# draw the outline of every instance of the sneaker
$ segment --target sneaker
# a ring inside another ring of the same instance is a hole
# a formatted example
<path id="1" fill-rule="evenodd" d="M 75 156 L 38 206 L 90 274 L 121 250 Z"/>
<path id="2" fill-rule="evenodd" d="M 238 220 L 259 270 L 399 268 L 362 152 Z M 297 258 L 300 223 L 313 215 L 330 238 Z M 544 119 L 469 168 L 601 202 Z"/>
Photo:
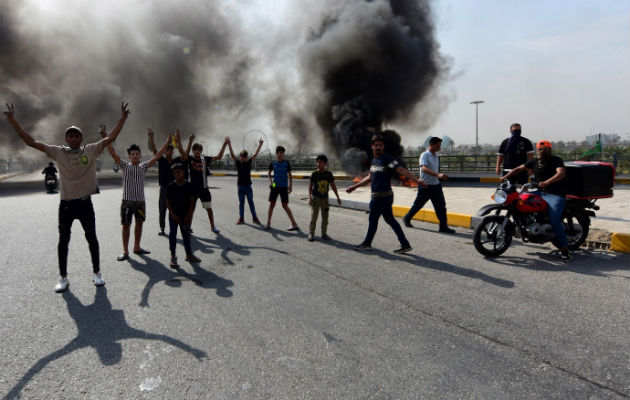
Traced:
<path id="1" fill-rule="evenodd" d="M 298 231 L 299 229 L 299 227 L 297 226 L 293 226 L 287 229 L 289 231 Z"/>
<path id="2" fill-rule="evenodd" d="M 405 226 L 410 228 L 413 227 L 413 226 L 407 218 L 404 218 L 402 219 Z"/>
<path id="3" fill-rule="evenodd" d="M 325 234 L 321 236 L 323 237 L 322 238 L 323 240 L 327 240 L 327 241 L 332 239 L 331 237 L 326 234 Z"/>
<path id="4" fill-rule="evenodd" d="M 566 262 L 571 261 L 572 257 L 569 253 L 569 252 L 565 250 L 566 251 L 562 251 L 559 257 L 561 261 L 565 261 Z"/>
<path id="5" fill-rule="evenodd" d="M 371 245 L 370 245 L 363 243 L 361 243 L 357 245 L 352 246 L 357 250 L 371 250 Z"/>
<path id="6" fill-rule="evenodd" d="M 220 231 L 218 228 L 215 227 L 211 229 L 212 231 L 213 232 L 218 234 Z"/>
<path id="7" fill-rule="evenodd" d="M 244 224 L 244 220 L 243 218 L 239 218 L 236 223 L 237 225 Z"/>
<path id="8" fill-rule="evenodd" d="M 406 253 L 412 250 L 412 247 L 410 246 L 404 246 L 398 249 L 396 249 L 392 252 L 400 254 Z"/>
<path id="9" fill-rule="evenodd" d="M 311 242 L 314 241 L 314 235 L 311 233 L 310 232 L 307 239 Z"/>
<path id="10" fill-rule="evenodd" d="M 448 227 L 440 227 L 439 230 L 439 232 L 451 234 L 455 233 L 455 230 L 452 229 Z"/>
<path id="11" fill-rule="evenodd" d="M 59 280 L 57 284 L 55 286 L 55 292 L 60 293 L 68 289 L 69 283 L 68 279 L 65 277 L 61 278 L 59 278 Z"/>
<path id="12" fill-rule="evenodd" d="M 95 286 L 101 286 L 105 285 L 105 281 L 104 281 L 100 272 L 93 274 L 93 282 Z"/>
<path id="13" fill-rule="evenodd" d="M 253 220 L 253 224 L 254 223 L 258 225 L 262 225 L 258 218 L 254 218 Z"/>
<path id="14" fill-rule="evenodd" d="M 171 258 L 170 265 L 171 268 L 176 269 L 179 267 L 177 262 L 177 258 L 176 256 L 172 256 Z"/>

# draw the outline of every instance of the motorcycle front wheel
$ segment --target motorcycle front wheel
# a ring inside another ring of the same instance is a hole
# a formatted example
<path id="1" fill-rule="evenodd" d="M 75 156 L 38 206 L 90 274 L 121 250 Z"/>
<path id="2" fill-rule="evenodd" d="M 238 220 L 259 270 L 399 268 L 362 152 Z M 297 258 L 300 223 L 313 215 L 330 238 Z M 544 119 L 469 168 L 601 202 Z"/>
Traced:
<path id="1" fill-rule="evenodd" d="M 589 216 L 582 214 L 564 216 L 562 222 L 564 226 L 566 234 L 568 247 L 569 250 L 577 250 L 586 240 L 589 232 L 590 222 Z M 553 244 L 558 248 L 560 248 L 559 242 L 554 239 Z"/>
<path id="2" fill-rule="evenodd" d="M 490 215 L 483 218 L 482 222 L 476 227 L 473 236 L 473 243 L 478 252 L 488 257 L 497 257 L 506 251 L 511 243 L 513 234 L 513 226 L 509 221 L 506 225 L 504 230 L 499 235 L 499 231 L 506 217 L 501 215 Z"/>

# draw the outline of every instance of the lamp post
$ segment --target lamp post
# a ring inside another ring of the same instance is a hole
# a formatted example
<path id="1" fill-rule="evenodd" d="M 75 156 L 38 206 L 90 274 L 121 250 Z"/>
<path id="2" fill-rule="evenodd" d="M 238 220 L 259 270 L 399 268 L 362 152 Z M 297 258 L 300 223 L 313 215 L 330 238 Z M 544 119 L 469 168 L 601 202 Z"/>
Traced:
<path id="1" fill-rule="evenodd" d="M 483 103 L 485 102 L 481 100 L 478 100 L 470 102 L 470 104 L 475 104 L 476 110 L 476 138 L 475 155 L 478 151 L 478 105 Z"/>

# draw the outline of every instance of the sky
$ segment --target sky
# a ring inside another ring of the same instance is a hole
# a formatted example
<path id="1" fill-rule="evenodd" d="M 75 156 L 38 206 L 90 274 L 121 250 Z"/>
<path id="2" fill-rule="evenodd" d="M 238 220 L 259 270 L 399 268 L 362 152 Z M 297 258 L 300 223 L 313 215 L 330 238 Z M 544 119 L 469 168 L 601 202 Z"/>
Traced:
<path id="1" fill-rule="evenodd" d="M 458 144 L 475 143 L 475 106 L 470 101 L 483 100 L 479 107 L 479 143 L 497 143 L 509 134 L 509 125 L 514 122 L 521 122 L 524 136 L 533 140 L 580 141 L 587 135 L 599 133 L 618 133 L 624 141 L 630 139 L 630 2 L 623 0 L 556 0 L 552 1 L 482 0 L 443 0 L 435 3 L 437 40 L 443 53 L 451 57 L 453 62 L 450 80 L 441 88 L 452 97 L 450 103 L 430 130 L 417 135 L 421 137 L 449 135 Z"/>
<path id="2" fill-rule="evenodd" d="M 96 3 L 73 0 L 27 0 L 20 2 L 1 0 L 0 33 L 11 38 L 0 43 L 0 94 L 3 102 L 16 102 L 16 118 L 37 138 L 50 143 L 61 143 L 65 126 L 80 124 L 93 140 L 99 122 L 114 126 L 121 100 L 129 101 L 132 114 L 117 144 L 123 148 L 132 142 L 146 144 L 146 127 L 153 126 L 158 136 L 179 126 L 186 136 L 193 131 L 212 155 L 227 134 L 240 148 L 248 131 L 258 129 L 267 135 L 269 149 L 280 143 L 292 150 L 322 151 L 325 141 L 316 107 L 326 103 L 327 88 L 318 83 L 317 70 L 329 71 L 336 58 L 354 52 L 352 44 L 362 40 L 361 17 L 374 26 L 397 18 L 383 9 L 386 0 L 212 0 L 161 0 L 132 2 L 120 0 Z M 509 135 L 510 123 L 520 122 L 524 136 L 534 140 L 581 141 L 590 133 L 617 133 L 625 140 L 630 139 L 630 3 L 626 0 L 531 0 L 432 0 L 434 40 L 438 46 L 440 70 L 430 93 L 421 95 L 415 109 L 383 124 L 399 132 L 404 146 L 419 146 L 429 136 L 449 136 L 458 144 L 475 144 L 475 106 L 469 103 L 479 99 L 478 142 L 496 144 Z M 0 156 L 24 148 L 7 124 L 0 127 Z M 357 45 L 363 52 L 372 50 L 367 40 Z M 337 22 L 327 26 L 326 15 L 338 15 Z M 320 67 L 318 57 L 328 58 Z"/>

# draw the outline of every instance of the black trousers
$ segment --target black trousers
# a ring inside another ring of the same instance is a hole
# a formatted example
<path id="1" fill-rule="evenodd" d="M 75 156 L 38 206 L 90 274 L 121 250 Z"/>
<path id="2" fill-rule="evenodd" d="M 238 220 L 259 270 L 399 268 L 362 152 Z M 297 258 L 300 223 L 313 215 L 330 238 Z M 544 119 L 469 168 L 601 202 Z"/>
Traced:
<path id="1" fill-rule="evenodd" d="M 160 186 L 159 199 L 159 225 L 161 230 L 164 231 L 165 227 L 167 207 L 166 194 L 167 185 L 162 185 L 164 186 Z"/>
<path id="2" fill-rule="evenodd" d="M 86 199 L 66 200 L 61 200 L 59 207 L 59 234 L 58 253 L 60 276 L 67 276 L 67 268 L 68 246 L 70 241 L 72 224 L 75 219 L 79 219 L 84 231 L 89 246 L 94 274 L 100 272 L 99 259 L 99 245 L 96 234 L 95 225 L 95 214 L 91 200 L 88 196 Z"/>

